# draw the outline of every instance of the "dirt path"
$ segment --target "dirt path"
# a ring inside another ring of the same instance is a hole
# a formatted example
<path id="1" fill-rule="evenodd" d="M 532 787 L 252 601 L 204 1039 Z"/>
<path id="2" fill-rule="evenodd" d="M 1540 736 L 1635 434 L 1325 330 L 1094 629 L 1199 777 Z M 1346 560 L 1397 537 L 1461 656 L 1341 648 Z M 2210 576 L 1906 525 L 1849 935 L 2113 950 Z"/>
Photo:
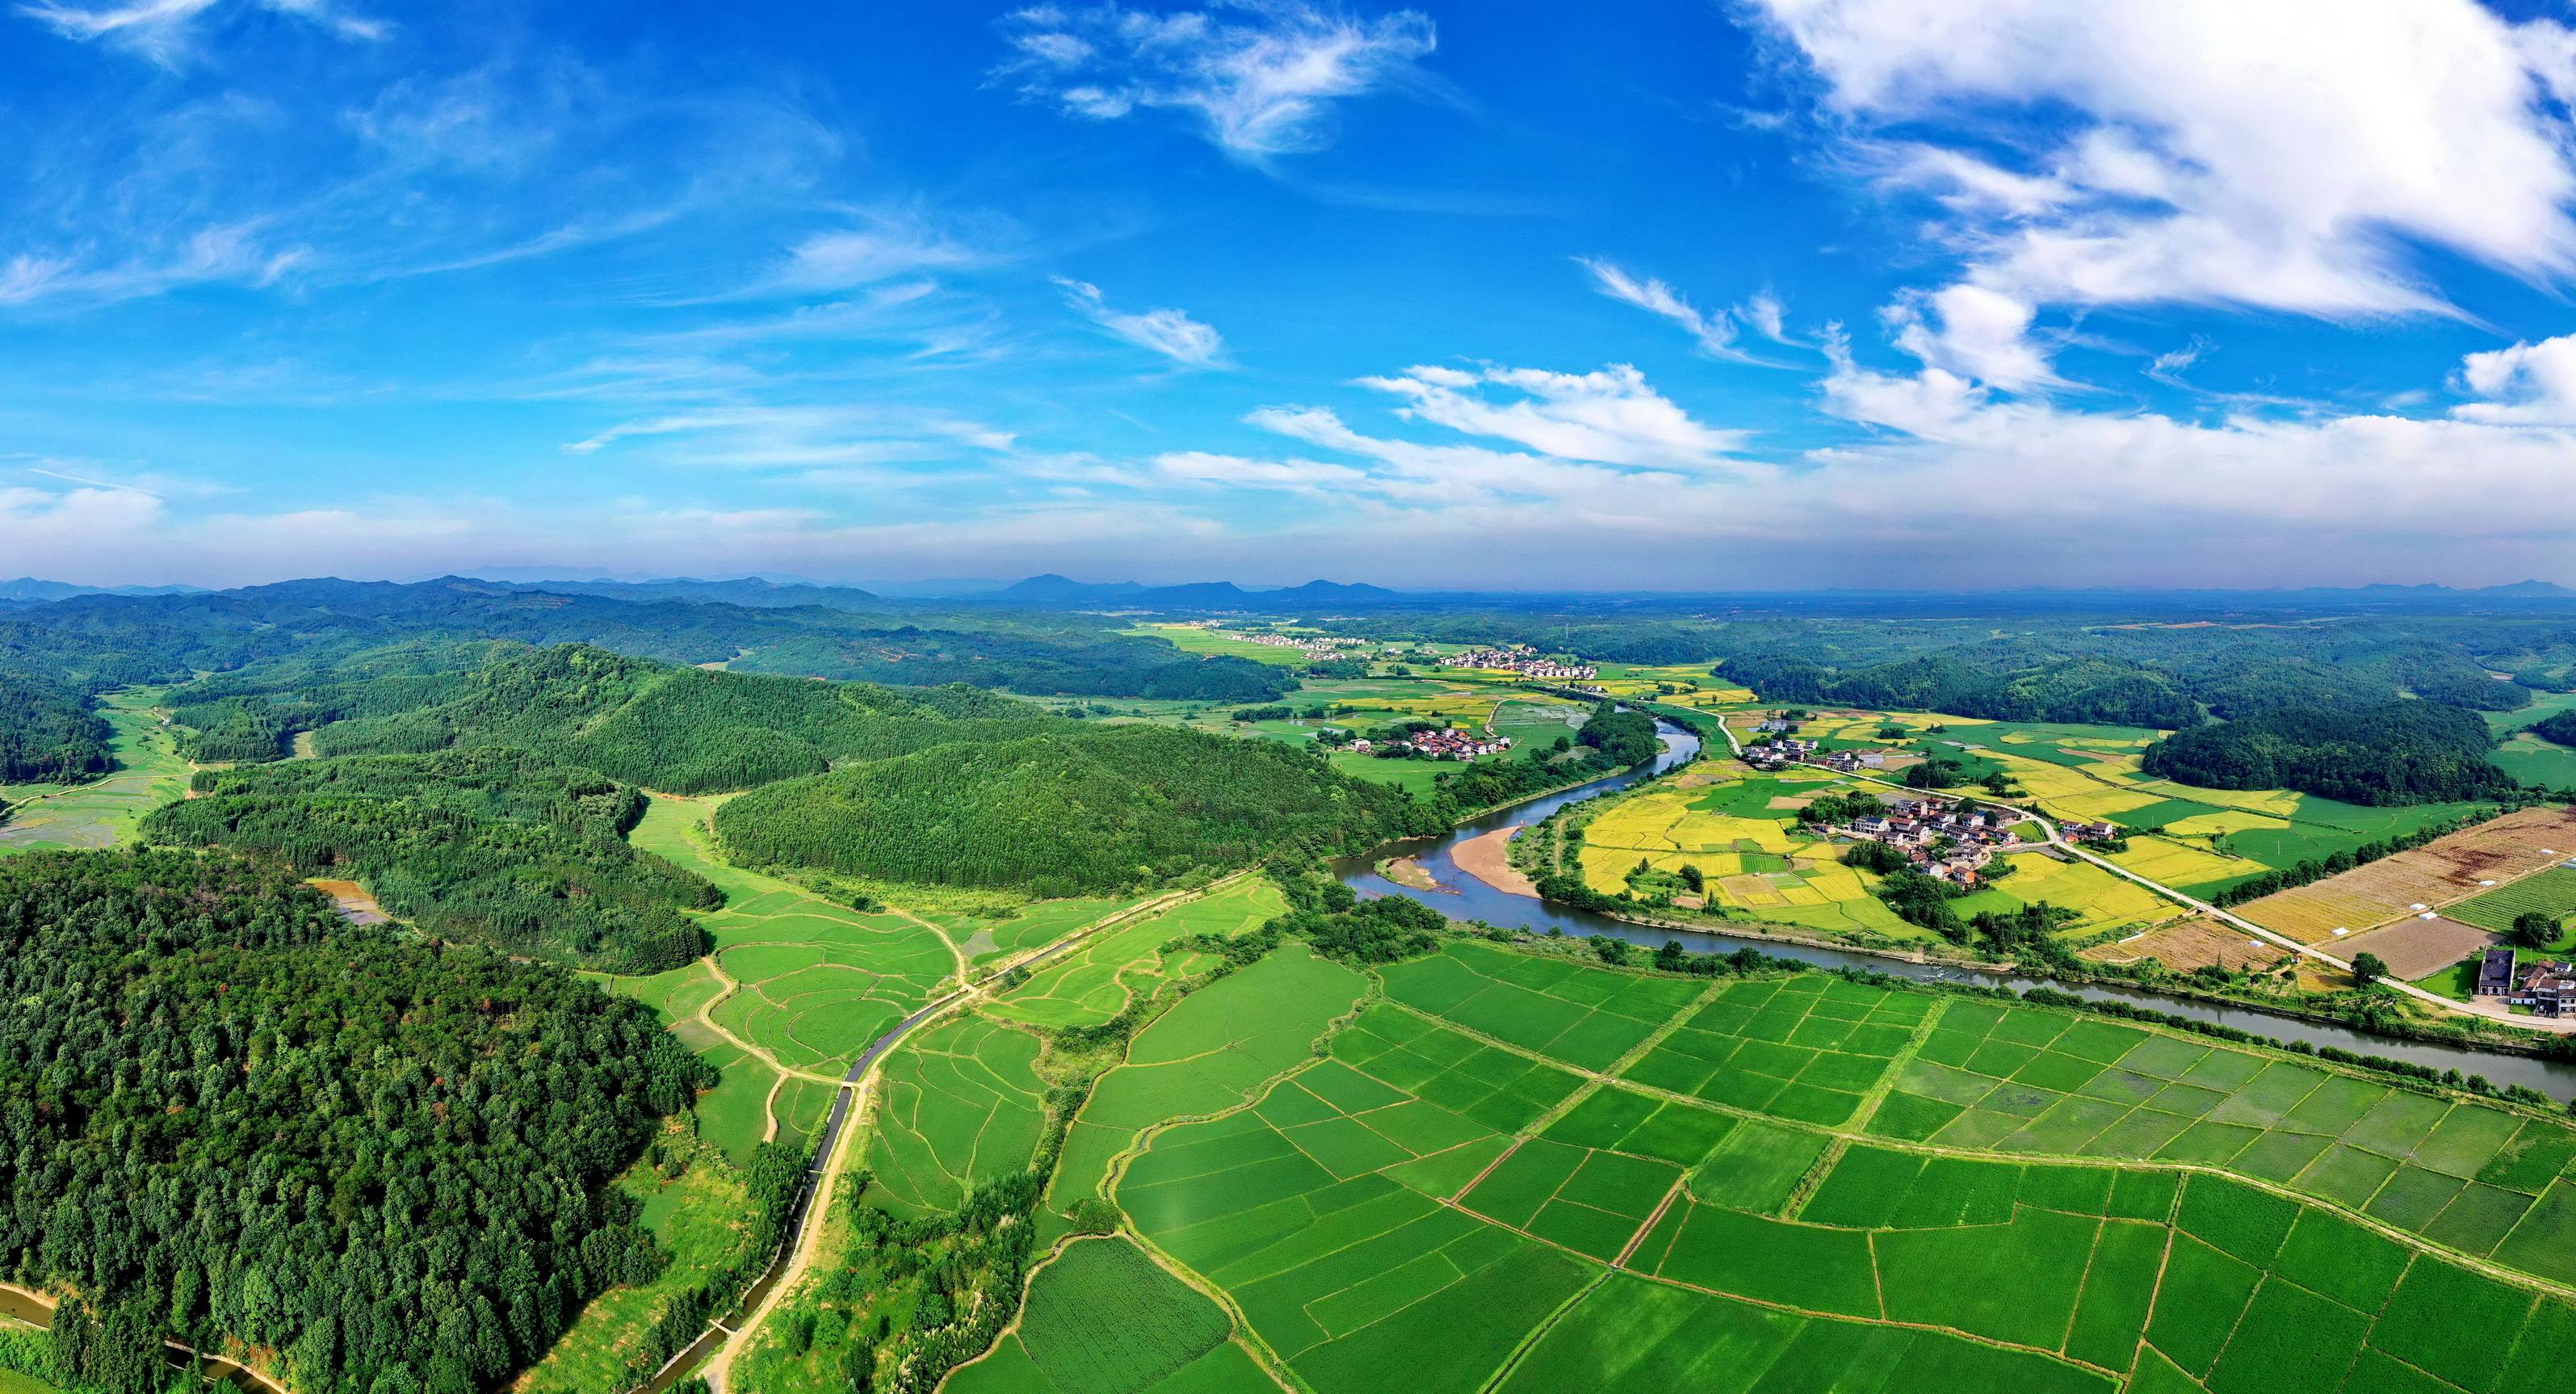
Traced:
<path id="1" fill-rule="evenodd" d="M 769 1050 L 735 1034 L 713 1019 L 712 1010 L 741 989 L 739 982 L 730 978 L 717 963 L 713 954 L 698 961 L 720 985 L 721 991 L 699 1007 L 694 1018 L 710 1031 L 764 1063 L 784 1077 L 789 1075 L 818 1082 L 836 1084 L 843 1081 L 838 1077 L 786 1066 Z"/>
<path id="2" fill-rule="evenodd" d="M 778 1273 L 762 1300 L 707 1358 L 699 1372 L 717 1394 L 726 1394 L 731 1366 L 775 1310 L 794 1293 L 815 1264 L 835 1189 L 845 1173 L 868 1109 L 874 1104 L 879 1062 L 913 1031 L 981 1000 L 1011 967 L 1032 965 L 1110 927 L 1199 898 L 1248 874 L 1240 872 L 1195 890 L 1173 892 L 1097 920 L 1040 949 L 1025 954 L 915 1012 L 869 1047 L 838 1082 L 848 1089 L 848 1107 L 814 1187 L 811 1199 Z M 698 1018 L 727 1039 L 761 1055 L 776 1067 L 775 1059 L 726 1032 L 709 1018 L 710 1009 L 736 986 L 710 959 L 701 960 L 728 990 L 699 1010 Z"/>
<path id="3" fill-rule="evenodd" d="M 699 1372 L 716 1394 L 726 1392 L 732 1363 L 769 1315 L 794 1291 L 812 1267 L 839 1182 L 844 1175 L 863 1113 L 873 1100 L 875 1076 L 872 1071 L 853 1087 L 848 1120 L 839 1132 L 815 1184 L 814 1194 L 798 1233 L 792 1238 L 786 1262 L 764 1299 L 717 1348 Z"/>

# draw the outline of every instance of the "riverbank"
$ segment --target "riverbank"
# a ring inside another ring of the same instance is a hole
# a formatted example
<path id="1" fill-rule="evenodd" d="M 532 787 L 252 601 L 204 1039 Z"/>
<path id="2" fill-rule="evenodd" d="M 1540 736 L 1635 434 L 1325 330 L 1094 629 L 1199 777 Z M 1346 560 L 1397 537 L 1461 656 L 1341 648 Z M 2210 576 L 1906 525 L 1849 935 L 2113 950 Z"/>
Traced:
<path id="1" fill-rule="evenodd" d="M 1459 869 L 1486 885 L 1505 894 L 1538 900 L 1539 893 L 1535 883 L 1509 861 L 1510 841 L 1528 825 L 1515 824 L 1477 835 L 1457 844 L 1452 851 L 1452 860 Z"/>
<path id="2" fill-rule="evenodd" d="M 1447 918 L 1579 940 L 1599 936 L 1621 939 L 1651 952 L 1674 939 L 1693 952 L 1724 953 L 1743 948 L 1798 959 L 1822 968 L 1885 972 L 1920 980 L 2012 989 L 2053 988 L 2360 1055 L 2378 1055 L 2529 1087 L 2562 1099 L 2576 1098 L 2576 1065 L 2539 1055 L 2531 1042 L 2478 1041 L 2354 1025 L 2341 1018 L 2269 1003 L 2202 994 L 2178 983 L 2172 990 L 2107 976 L 2029 975 L 2016 968 L 1889 947 L 1865 947 L 1790 928 L 1785 932 L 1746 922 L 1683 923 L 1624 906 L 1629 914 L 1600 913 L 1497 887 L 1465 864 L 1513 848 L 1513 829 L 1537 826 L 1562 808 L 1636 784 L 1650 773 L 1641 768 L 1470 819 L 1440 837 L 1407 839 L 1334 863 L 1337 877 L 1362 895 L 1400 895 L 1417 899 Z M 1377 873 L 1376 863 L 1399 856 L 1412 858 L 1444 885 L 1438 897 L 1400 885 Z M 1657 773 L 1689 764 L 1701 744 L 1689 731 L 1666 728 L 1668 751 L 1653 767 Z"/>

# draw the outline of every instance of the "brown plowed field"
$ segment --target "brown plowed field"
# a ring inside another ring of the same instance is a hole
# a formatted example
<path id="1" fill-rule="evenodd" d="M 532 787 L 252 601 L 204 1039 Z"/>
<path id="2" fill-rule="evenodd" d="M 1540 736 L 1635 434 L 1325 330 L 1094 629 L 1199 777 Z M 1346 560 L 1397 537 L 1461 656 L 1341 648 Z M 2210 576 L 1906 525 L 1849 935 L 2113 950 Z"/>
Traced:
<path id="1" fill-rule="evenodd" d="M 2576 809 L 2553 806 L 2525 809 L 2315 883 L 2254 900 L 2236 909 L 2244 917 L 2302 942 L 2319 943 L 2337 938 L 2332 930 L 2344 926 L 2356 937 L 2365 930 L 2414 913 L 2416 904 L 2435 908 L 2482 891 L 2481 881 L 2506 882 L 2564 859 L 2576 849 Z"/>

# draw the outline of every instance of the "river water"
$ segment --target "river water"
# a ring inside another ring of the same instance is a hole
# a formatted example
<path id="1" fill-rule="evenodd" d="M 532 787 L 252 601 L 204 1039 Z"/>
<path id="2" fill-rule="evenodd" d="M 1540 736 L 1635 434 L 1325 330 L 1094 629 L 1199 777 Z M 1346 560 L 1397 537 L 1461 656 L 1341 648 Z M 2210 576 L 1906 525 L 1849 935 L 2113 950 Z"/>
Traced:
<path id="1" fill-rule="evenodd" d="M 2297 1041 L 2485 1076 L 2500 1085 L 2523 1085 L 2562 1100 L 2576 1099 L 2576 1064 L 2387 1037 L 2339 1026 L 2133 988 L 1991 973 L 1720 933 L 1636 925 L 1592 912 L 1496 890 L 1457 867 L 1453 854 L 1458 844 L 1498 828 L 1535 824 L 1566 805 L 1628 786 L 1644 777 L 1643 771 L 1630 771 L 1480 816 L 1439 837 L 1398 840 L 1334 865 L 1338 878 L 1364 896 L 1403 895 L 1420 901 L 1453 919 L 1479 919 L 1497 926 L 1544 933 L 1555 928 L 1570 937 L 1604 935 L 1655 949 L 1671 939 L 1698 953 L 1726 953 L 1743 947 L 1828 968 L 1867 969 L 1907 978 L 2025 989 L 2043 985 L 2089 999 L 2124 1002 L 2195 1020 L 2220 1024 L 2285 1041 Z M 1651 768 L 1659 772 L 1687 763 L 1699 755 L 1700 738 L 1680 727 L 1658 722 L 1664 748 Z M 1376 864 L 1410 855 L 1443 889 L 1425 891 L 1404 887 L 1376 873 Z"/>

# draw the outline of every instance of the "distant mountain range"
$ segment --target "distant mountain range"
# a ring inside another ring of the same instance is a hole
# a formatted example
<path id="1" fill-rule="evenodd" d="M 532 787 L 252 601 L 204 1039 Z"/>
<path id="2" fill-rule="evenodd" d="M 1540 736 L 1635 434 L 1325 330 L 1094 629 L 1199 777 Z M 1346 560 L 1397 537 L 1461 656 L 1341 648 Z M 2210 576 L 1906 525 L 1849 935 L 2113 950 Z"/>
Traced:
<path id="1" fill-rule="evenodd" d="M 142 586 L 87 586 L 28 577 L 0 582 L 0 602 L 43 603 L 89 594 L 148 596 L 207 593 L 206 588 L 186 585 Z"/>
<path id="2" fill-rule="evenodd" d="M 1320 579 L 1290 587 L 1246 587 L 1227 580 L 1153 586 L 1133 581 L 1083 582 L 1050 572 L 1012 582 L 972 578 L 845 585 L 772 574 L 726 578 L 581 576 L 569 568 L 505 568 L 496 575 L 436 577 L 429 584 L 493 594 L 554 593 L 643 602 L 721 603 L 766 610 L 808 606 L 862 613 L 997 610 L 1147 610 L 1305 615 L 1407 608 L 1595 609 L 1804 613 L 1861 607 L 1878 613 L 1951 612 L 1963 607 L 2054 613 L 2149 611 L 2210 613 L 2275 610 L 2436 610 L 2576 602 L 2576 589 L 2539 579 L 2471 589 L 2433 585 L 2376 584 L 2345 588 L 2164 590 L 2048 587 L 1976 593 L 1861 589 L 1772 592 L 1407 591 Z M 0 608 L 21 609 L 83 596 L 143 597 L 258 593 L 274 586 L 217 593 L 198 586 L 88 586 L 25 577 L 0 583 Z"/>

